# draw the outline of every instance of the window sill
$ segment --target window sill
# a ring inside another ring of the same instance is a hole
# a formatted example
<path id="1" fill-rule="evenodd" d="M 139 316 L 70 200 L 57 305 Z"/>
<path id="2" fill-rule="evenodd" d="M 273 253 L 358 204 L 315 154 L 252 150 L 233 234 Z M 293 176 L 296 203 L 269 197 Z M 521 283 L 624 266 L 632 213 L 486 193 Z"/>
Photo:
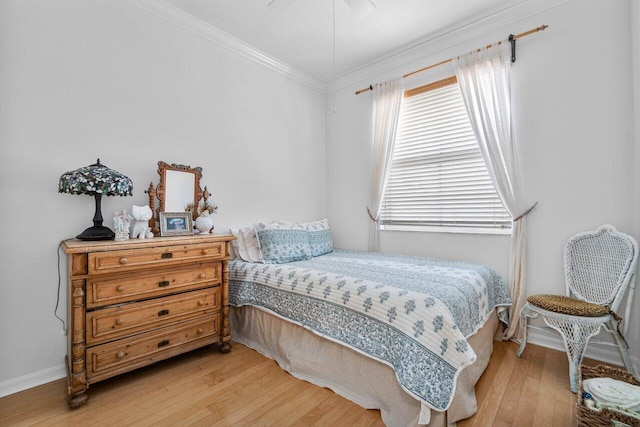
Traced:
<path id="1" fill-rule="evenodd" d="M 379 227 L 381 231 L 397 231 L 420 232 L 441 233 L 464 234 L 502 235 L 509 236 L 512 234 L 512 228 L 500 229 L 472 228 L 468 227 L 442 227 L 432 226 L 410 225 L 383 225 Z"/>

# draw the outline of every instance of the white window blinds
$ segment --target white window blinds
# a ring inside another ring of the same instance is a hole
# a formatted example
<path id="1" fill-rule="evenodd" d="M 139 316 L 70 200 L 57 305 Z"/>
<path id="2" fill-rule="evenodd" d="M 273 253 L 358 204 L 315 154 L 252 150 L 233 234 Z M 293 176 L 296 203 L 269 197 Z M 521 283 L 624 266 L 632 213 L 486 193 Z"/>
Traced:
<path id="1" fill-rule="evenodd" d="M 385 188 L 380 216 L 382 229 L 432 228 L 436 227 L 445 231 L 483 231 L 488 232 L 511 229 L 511 220 L 501 202 L 491 181 L 470 124 L 458 86 L 455 83 L 406 97 L 403 101 L 389 179 Z"/>

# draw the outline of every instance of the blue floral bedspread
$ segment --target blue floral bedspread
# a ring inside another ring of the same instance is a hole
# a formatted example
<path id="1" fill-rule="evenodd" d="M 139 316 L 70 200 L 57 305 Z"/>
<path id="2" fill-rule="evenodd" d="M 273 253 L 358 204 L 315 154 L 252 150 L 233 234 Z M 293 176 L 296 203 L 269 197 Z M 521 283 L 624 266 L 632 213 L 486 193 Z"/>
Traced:
<path id="1" fill-rule="evenodd" d="M 457 377 L 463 368 L 475 361 L 476 355 L 466 339 L 482 326 L 495 308 L 511 305 L 508 291 L 500 276 L 487 266 L 453 261 L 343 250 L 337 250 L 310 260 L 270 265 L 232 260 L 229 264 L 229 301 L 232 306 L 252 305 L 263 308 L 300 325 L 324 337 L 347 346 L 392 367 L 402 388 L 431 408 L 442 411 L 447 409 L 453 397 Z"/>

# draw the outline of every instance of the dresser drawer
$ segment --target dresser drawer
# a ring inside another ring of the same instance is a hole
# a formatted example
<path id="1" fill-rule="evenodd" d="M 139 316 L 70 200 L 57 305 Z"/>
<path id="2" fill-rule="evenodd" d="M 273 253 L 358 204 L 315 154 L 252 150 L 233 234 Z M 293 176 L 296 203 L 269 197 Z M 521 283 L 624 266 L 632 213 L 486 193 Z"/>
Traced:
<path id="1" fill-rule="evenodd" d="M 103 342 L 146 331 L 220 310 L 220 286 L 136 303 L 134 303 L 86 312 L 86 344 L 92 344 Z"/>
<path id="2" fill-rule="evenodd" d="M 112 305 L 130 301 L 146 299 L 178 292 L 187 291 L 221 283 L 222 271 L 221 263 L 209 263 L 205 264 L 198 264 L 190 267 L 166 269 L 133 276 L 95 276 L 87 278 L 86 295 L 86 302 L 87 308 L 94 308 L 107 305 Z"/>
<path id="3" fill-rule="evenodd" d="M 90 383 L 158 361 L 205 345 L 219 341 L 220 313 L 208 315 L 180 324 L 109 343 L 88 348 L 86 352 L 87 376 Z"/>
<path id="4" fill-rule="evenodd" d="M 92 252 L 88 254 L 88 273 L 92 274 L 113 273 L 113 272 L 152 267 L 159 267 L 179 264 L 189 261 L 198 262 L 225 258 L 225 242 L 212 242 L 206 243 L 179 245 L 172 245 L 138 249 L 120 250 L 104 252 Z"/>

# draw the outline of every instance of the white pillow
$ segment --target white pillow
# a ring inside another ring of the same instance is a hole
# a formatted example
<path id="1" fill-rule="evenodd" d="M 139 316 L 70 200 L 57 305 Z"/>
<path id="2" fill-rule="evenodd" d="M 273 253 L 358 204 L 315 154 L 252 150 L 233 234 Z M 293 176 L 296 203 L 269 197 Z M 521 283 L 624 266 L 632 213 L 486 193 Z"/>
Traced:
<path id="1" fill-rule="evenodd" d="M 231 232 L 236 238 L 236 241 L 233 241 L 232 245 L 237 256 L 244 261 L 249 262 L 263 262 L 259 248 L 258 240 L 253 225 L 239 229 L 230 228 Z"/>
<path id="2" fill-rule="evenodd" d="M 251 262 L 262 262 L 262 258 L 259 246 L 258 239 L 254 227 L 250 226 L 242 229 L 243 239 L 247 253 L 247 257 L 246 261 Z"/>
<path id="3" fill-rule="evenodd" d="M 232 246 L 237 257 L 238 257 L 244 261 L 249 261 L 249 256 L 248 251 L 246 245 L 243 229 L 238 229 L 230 228 L 231 233 L 236 237 L 236 241 L 232 241 Z"/>
<path id="4" fill-rule="evenodd" d="M 333 251 L 333 242 L 330 227 L 327 219 L 322 219 L 324 220 L 309 222 L 304 224 L 308 232 L 308 237 L 311 250 L 312 256 L 316 257 Z"/>

